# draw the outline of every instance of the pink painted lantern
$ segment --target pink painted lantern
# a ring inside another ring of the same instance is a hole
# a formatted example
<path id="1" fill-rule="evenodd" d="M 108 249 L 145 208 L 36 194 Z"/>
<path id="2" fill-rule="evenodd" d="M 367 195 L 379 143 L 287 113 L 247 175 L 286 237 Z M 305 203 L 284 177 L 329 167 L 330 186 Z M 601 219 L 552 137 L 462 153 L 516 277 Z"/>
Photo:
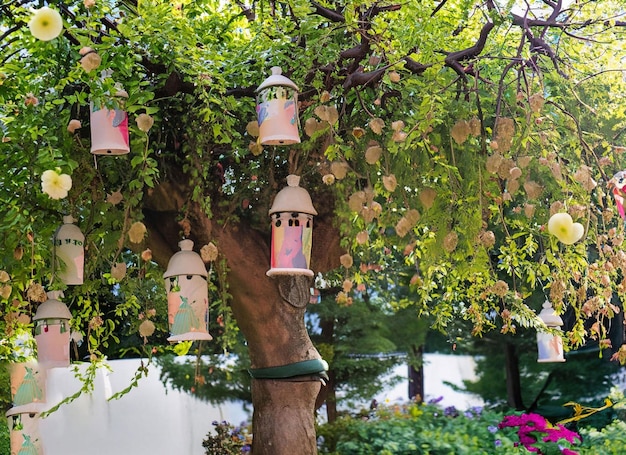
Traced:
<path id="1" fill-rule="evenodd" d="M 83 284 L 84 266 L 84 244 L 85 236 L 73 222 L 76 221 L 72 216 L 63 216 L 63 223 L 56 232 L 53 239 L 54 247 L 56 274 L 61 281 L 67 285 L 78 285 Z"/>
<path id="2" fill-rule="evenodd" d="M 537 331 L 538 359 L 538 363 L 561 362 L 565 362 L 563 348 L 562 336 L 550 333 Z M 543 308 L 538 317 L 545 323 L 548 328 L 561 330 L 560 328 L 563 324 L 561 317 L 557 315 L 550 302 L 546 300 L 543 305 Z"/>
<path id="3" fill-rule="evenodd" d="M 267 276 L 282 275 L 303 275 L 314 276 L 313 271 L 309 269 L 312 244 L 313 216 L 318 214 L 313 206 L 309 193 L 299 186 L 300 177 L 295 175 L 288 175 L 287 180 L 288 186 L 278 192 L 269 211 L 272 222 L 271 259 L 271 269 L 267 272 Z"/>
<path id="4" fill-rule="evenodd" d="M 66 305 L 58 299 L 61 295 L 61 291 L 51 291 L 47 293 L 48 299 L 39 306 L 33 320 L 35 323 L 35 339 L 37 346 L 38 363 L 47 368 L 62 367 L 68 367 L 70 363 L 70 321 L 72 316 Z"/>
<path id="5" fill-rule="evenodd" d="M 18 406 L 9 409 L 6 413 L 10 435 L 10 455 L 20 455 L 24 454 L 31 455 L 41 455 L 44 453 L 40 438 L 39 427 L 39 417 L 44 407 L 42 403 L 31 403 L 26 405 Z"/>
<path id="6" fill-rule="evenodd" d="M 257 104 L 256 108 L 259 127 L 259 142 L 264 145 L 288 145 L 300 142 L 298 127 L 298 108 L 297 95 L 298 87 L 289 79 L 281 74 L 281 67 L 271 67 L 272 74 L 257 89 Z"/>
<path id="7" fill-rule="evenodd" d="M 193 251 L 193 241 L 186 239 L 179 242 L 180 251 L 176 253 L 171 257 L 166 271 L 163 275 L 168 298 L 168 317 L 171 336 L 167 340 L 171 342 L 203 340 L 211 340 L 212 336 L 208 333 L 208 273 L 200 255 Z"/>
<path id="8" fill-rule="evenodd" d="M 111 109 L 105 106 L 97 106 L 91 103 L 90 107 L 91 153 L 95 155 L 122 155 L 130 152 L 128 122 L 128 116 L 126 112 L 120 108 Z M 128 94 L 125 91 L 121 90 L 116 93 L 117 98 L 128 98 Z"/>

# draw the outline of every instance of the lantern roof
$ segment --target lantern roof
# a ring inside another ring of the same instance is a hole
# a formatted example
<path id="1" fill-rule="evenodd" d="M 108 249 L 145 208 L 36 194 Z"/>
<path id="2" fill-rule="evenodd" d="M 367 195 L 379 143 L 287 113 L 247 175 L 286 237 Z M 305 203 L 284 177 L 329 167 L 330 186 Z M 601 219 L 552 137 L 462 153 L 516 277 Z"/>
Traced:
<path id="1" fill-rule="evenodd" d="M 294 212 L 305 213 L 313 215 L 317 215 L 317 212 L 313 206 L 311 198 L 307 190 L 299 186 L 300 176 L 290 174 L 287 178 L 287 186 L 278 192 L 275 197 L 272 206 L 269 211 L 269 214 L 284 212 Z"/>
<path id="2" fill-rule="evenodd" d="M 163 278 L 167 278 L 175 276 L 196 275 L 207 277 L 208 275 L 205 265 L 200 255 L 193 251 L 194 242 L 189 239 L 183 239 L 178 244 L 181 250 L 182 251 L 177 252 L 171 257 L 166 271 L 163 276 Z"/>
<path id="3" fill-rule="evenodd" d="M 32 320 L 57 319 L 62 319 L 69 320 L 72 318 L 72 314 L 64 303 L 57 299 L 62 295 L 61 291 L 50 291 L 47 293 L 48 299 L 39 306 Z"/>
<path id="4" fill-rule="evenodd" d="M 543 308 L 540 313 L 539 318 L 549 327 L 555 327 L 563 325 L 563 321 L 561 317 L 557 315 L 551 303 L 547 299 L 543 304 Z"/>
<path id="5" fill-rule="evenodd" d="M 275 66 L 271 68 L 271 75 L 261 83 L 261 84 L 256 90 L 257 92 L 267 88 L 271 86 L 285 86 L 290 87 L 297 91 L 298 89 L 295 83 L 288 78 L 282 75 L 282 70 L 280 66 Z"/>
<path id="6" fill-rule="evenodd" d="M 7 418 L 15 415 L 24 414 L 38 414 L 44 411 L 46 407 L 46 403 L 40 402 L 32 402 L 26 404 L 12 407 L 7 411 L 5 415 Z"/>

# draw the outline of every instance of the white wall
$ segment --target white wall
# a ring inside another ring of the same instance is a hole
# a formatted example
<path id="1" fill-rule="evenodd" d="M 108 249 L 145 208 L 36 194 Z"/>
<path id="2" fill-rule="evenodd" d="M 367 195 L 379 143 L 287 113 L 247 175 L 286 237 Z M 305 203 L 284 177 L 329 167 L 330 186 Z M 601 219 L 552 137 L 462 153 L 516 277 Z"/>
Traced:
<path id="1" fill-rule="evenodd" d="M 139 385 L 119 400 L 106 401 L 111 395 L 126 388 L 130 383 L 140 362 L 136 359 L 110 361 L 113 372 L 101 370 L 98 375 L 93 394 L 82 396 L 72 403 L 65 405 L 45 419 L 40 420 L 40 433 L 45 455 L 204 455 L 202 442 L 208 432 L 214 428 L 211 422 L 224 420 L 236 424 L 250 420 L 250 415 L 239 402 L 215 406 L 201 401 L 188 394 L 166 389 L 160 380 L 158 367 L 150 365 L 148 377 L 140 380 Z M 426 400 L 443 397 L 439 405 L 463 409 L 482 404 L 480 399 L 472 395 L 457 392 L 445 385 L 444 380 L 462 386 L 462 380 L 475 378 L 475 362 L 470 356 L 453 356 L 437 354 L 425 354 L 425 386 Z M 82 385 L 70 369 L 56 368 L 49 370 L 46 383 L 46 401 L 51 405 L 76 392 Z M 399 366 L 395 373 L 406 378 L 391 390 L 383 391 L 376 397 L 379 403 L 404 401 L 408 399 L 407 366 Z"/>
<path id="2" fill-rule="evenodd" d="M 40 433 L 45 455 L 205 455 L 202 442 L 208 432 L 214 427 L 211 422 L 225 420 L 237 424 L 250 418 L 240 404 L 211 405 L 194 398 L 188 394 L 166 389 L 160 380 L 158 368 L 150 365 L 147 378 L 141 379 L 138 386 L 118 400 L 106 401 L 109 396 L 128 387 L 139 365 L 139 360 L 118 360 L 109 362 L 114 372 L 100 370 L 93 394 L 82 396 L 72 403 L 65 405 L 40 422 Z M 79 390 L 80 384 L 70 369 L 56 368 L 49 371 L 46 383 L 46 399 L 49 404 L 54 404 Z"/>

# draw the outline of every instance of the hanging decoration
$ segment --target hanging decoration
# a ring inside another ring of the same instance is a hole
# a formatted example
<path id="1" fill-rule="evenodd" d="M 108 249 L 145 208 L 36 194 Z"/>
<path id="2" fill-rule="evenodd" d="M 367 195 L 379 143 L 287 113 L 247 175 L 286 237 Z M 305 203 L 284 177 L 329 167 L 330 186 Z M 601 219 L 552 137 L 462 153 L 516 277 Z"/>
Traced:
<path id="1" fill-rule="evenodd" d="M 43 445 L 41 444 L 39 428 L 40 413 L 44 410 L 41 403 L 31 403 L 26 405 L 10 408 L 6 413 L 9 427 L 11 455 L 43 455 Z"/>
<path id="2" fill-rule="evenodd" d="M 212 336 L 208 333 L 208 285 L 207 281 L 208 273 L 200 255 L 192 250 L 194 244 L 192 240 L 186 239 L 179 242 L 180 251 L 176 253 L 171 257 L 166 271 L 163 275 L 168 298 L 168 318 L 171 336 L 167 340 L 173 342 L 201 340 L 211 340 Z"/>
<path id="3" fill-rule="evenodd" d="M 562 336 L 546 332 L 537 331 L 538 363 L 561 362 L 565 362 L 563 350 Z M 560 330 L 560 328 L 563 324 L 561 317 L 557 315 L 550 302 L 546 300 L 540 313 L 539 317 L 545 324 L 548 328 Z"/>
<path id="4" fill-rule="evenodd" d="M 128 122 L 128 117 L 126 112 L 120 108 L 110 109 L 104 106 L 98 106 L 91 102 L 90 107 L 91 153 L 95 155 L 120 155 L 130 153 Z M 128 94 L 123 90 L 119 90 L 116 94 L 119 104 L 122 98 L 128 98 Z"/>
<path id="5" fill-rule="evenodd" d="M 68 367 L 70 363 L 70 321 L 72 316 L 66 305 L 58 299 L 62 296 L 62 291 L 48 291 L 48 299 L 39 306 L 33 320 L 35 323 L 35 339 L 37 346 L 38 363 L 47 368 L 62 367 Z"/>
<path id="6" fill-rule="evenodd" d="M 263 145 L 288 145 L 300 142 L 299 132 L 297 92 L 298 88 L 292 81 L 283 75 L 280 67 L 271 67 L 272 74 L 257 89 L 257 104 L 256 108 L 259 127 L 259 142 Z"/>
<path id="7" fill-rule="evenodd" d="M 53 239 L 54 246 L 55 268 L 56 275 L 61 281 L 67 285 L 79 285 L 83 284 L 84 276 L 84 244 L 85 236 L 75 224 L 73 224 L 76 220 L 71 216 L 63 216 L 63 223 L 56 232 Z"/>
<path id="8" fill-rule="evenodd" d="M 300 177 L 292 174 L 287 177 L 287 186 L 278 192 L 269 211 L 272 222 L 271 257 L 271 269 L 267 272 L 267 276 L 282 275 L 307 275 L 312 277 L 314 273 L 309 269 L 312 243 L 313 216 L 318 213 L 313 206 L 309 193 L 299 186 Z"/>

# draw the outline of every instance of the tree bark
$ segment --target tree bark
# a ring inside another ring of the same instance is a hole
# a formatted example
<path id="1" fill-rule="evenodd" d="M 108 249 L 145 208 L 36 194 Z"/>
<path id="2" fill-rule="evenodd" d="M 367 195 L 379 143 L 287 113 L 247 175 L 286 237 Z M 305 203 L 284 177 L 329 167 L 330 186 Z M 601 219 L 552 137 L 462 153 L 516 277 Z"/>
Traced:
<path id="1" fill-rule="evenodd" d="M 516 346 L 510 343 L 505 343 L 505 361 L 506 375 L 507 397 L 508 404 L 518 410 L 524 410 L 523 400 L 522 400 L 520 376 L 518 356 L 516 350 Z"/>
<path id="2" fill-rule="evenodd" d="M 423 363 L 424 345 L 420 345 L 418 346 L 412 345 L 411 348 L 413 359 L 419 361 L 420 367 L 416 369 L 411 362 L 408 367 L 409 371 L 408 393 L 409 399 L 418 399 L 420 402 L 424 400 L 424 372 Z"/>

